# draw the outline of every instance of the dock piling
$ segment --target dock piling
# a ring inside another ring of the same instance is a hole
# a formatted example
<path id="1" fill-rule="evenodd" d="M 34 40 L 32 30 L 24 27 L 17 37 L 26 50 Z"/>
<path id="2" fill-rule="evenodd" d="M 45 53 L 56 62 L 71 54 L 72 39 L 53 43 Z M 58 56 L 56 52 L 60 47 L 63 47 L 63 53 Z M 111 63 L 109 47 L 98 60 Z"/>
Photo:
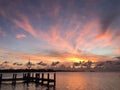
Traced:
<path id="1" fill-rule="evenodd" d="M 12 84 L 16 84 L 16 82 L 17 74 L 13 74 Z"/>
<path id="2" fill-rule="evenodd" d="M 56 73 L 54 73 L 54 86 L 56 86 Z"/>
<path id="3" fill-rule="evenodd" d="M 42 73 L 42 77 L 41 82 L 42 86 L 44 83 L 44 73 Z"/>
<path id="4" fill-rule="evenodd" d="M 0 74 L 0 85 L 2 81 L 2 74 Z"/>
<path id="5" fill-rule="evenodd" d="M 48 79 L 47 82 L 47 86 L 49 86 L 49 82 L 50 76 L 48 72 L 47 79 Z"/>

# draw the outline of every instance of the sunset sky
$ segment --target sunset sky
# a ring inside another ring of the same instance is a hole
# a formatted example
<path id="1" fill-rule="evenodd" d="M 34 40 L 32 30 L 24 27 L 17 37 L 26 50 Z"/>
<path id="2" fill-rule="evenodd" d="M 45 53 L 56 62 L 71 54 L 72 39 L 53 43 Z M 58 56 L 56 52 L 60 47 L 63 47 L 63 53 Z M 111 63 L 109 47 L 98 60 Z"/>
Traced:
<path id="1" fill-rule="evenodd" d="M 32 62 L 38 62 L 42 61 L 47 63 L 52 62 L 58 61 L 63 62 L 74 62 L 85 61 L 90 60 L 96 62 L 98 61 L 115 60 L 115 57 L 120 57 L 120 0 L 0 0 L 0 62 L 8 61 L 11 62 L 17 62 L 26 63 L 30 58 Z"/>

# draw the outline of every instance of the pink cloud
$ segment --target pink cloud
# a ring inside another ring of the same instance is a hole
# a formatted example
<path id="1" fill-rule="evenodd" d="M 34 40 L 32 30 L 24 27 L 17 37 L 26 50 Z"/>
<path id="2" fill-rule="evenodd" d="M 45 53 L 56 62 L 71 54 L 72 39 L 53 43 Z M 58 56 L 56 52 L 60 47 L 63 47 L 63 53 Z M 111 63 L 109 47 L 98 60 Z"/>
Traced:
<path id="1" fill-rule="evenodd" d="M 94 41 L 95 37 L 98 35 L 98 31 L 97 29 L 96 31 L 92 29 L 94 28 L 98 28 L 98 24 L 94 21 L 95 22 L 92 22 L 85 24 L 83 29 L 81 29 L 81 25 L 82 26 L 80 22 L 78 23 L 76 23 L 75 27 L 71 29 L 72 28 L 68 28 L 65 30 L 61 30 L 61 28 L 59 27 L 61 27 L 60 23 L 56 23 L 56 24 L 51 26 L 50 30 L 47 32 L 42 32 L 42 35 L 40 36 L 44 37 L 44 41 L 45 40 L 54 46 L 68 51 L 69 52 L 75 53 L 79 53 L 78 50 L 81 45 L 82 47 L 82 49 L 87 47 L 88 48 L 92 48 L 90 47 L 96 48 L 92 46 L 94 45 L 93 44 L 96 42 Z M 75 21 L 77 17 L 76 18 L 72 18 L 70 21 L 70 25 Z M 87 39 L 88 39 L 91 38 L 94 43 L 89 43 Z M 64 33 L 64 38 L 63 36 Z M 94 31 L 94 33 L 92 32 Z"/>
<path id="2" fill-rule="evenodd" d="M 14 19 L 13 21 L 17 26 L 17 27 L 21 28 L 33 36 L 33 37 L 38 38 L 37 32 L 36 31 L 32 26 L 30 23 L 29 19 L 25 16 L 21 15 L 20 16 L 22 20 L 23 21 L 21 21 Z"/>
<path id="3" fill-rule="evenodd" d="M 26 38 L 26 35 L 24 34 L 16 34 L 16 38 L 19 39 Z"/>
<path id="4" fill-rule="evenodd" d="M 68 48 L 70 49 L 71 47 L 69 44 L 69 43 L 66 39 L 61 36 L 61 34 L 60 30 L 59 25 L 55 25 L 51 26 L 49 31 L 47 32 L 42 32 L 41 36 L 44 38 L 44 41 L 49 42 L 49 43 L 57 48 L 60 48 L 61 46 L 61 49 Z"/>

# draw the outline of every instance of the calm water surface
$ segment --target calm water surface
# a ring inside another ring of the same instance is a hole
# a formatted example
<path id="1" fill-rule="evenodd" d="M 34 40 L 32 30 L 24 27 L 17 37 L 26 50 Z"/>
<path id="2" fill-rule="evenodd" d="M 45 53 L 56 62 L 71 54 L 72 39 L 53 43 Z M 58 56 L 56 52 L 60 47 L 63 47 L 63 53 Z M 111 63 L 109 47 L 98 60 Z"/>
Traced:
<path id="1" fill-rule="evenodd" d="M 120 73 L 110 72 L 57 72 L 57 79 L 56 86 L 55 90 L 116 90 L 120 90 Z M 19 83 L 14 86 L 10 84 L 3 84 L 0 86 L 0 90 L 47 90 L 47 88 L 46 87 L 42 87 L 38 85 L 38 86 L 32 83 L 31 83 L 28 85 L 21 83 Z M 4 78 L 5 77 L 9 78 L 7 77 L 13 76 L 10 74 L 4 74 Z M 50 90 L 54 90 L 53 88 L 48 89 Z M 19 74 L 19 78 L 21 75 L 23 74 Z"/>

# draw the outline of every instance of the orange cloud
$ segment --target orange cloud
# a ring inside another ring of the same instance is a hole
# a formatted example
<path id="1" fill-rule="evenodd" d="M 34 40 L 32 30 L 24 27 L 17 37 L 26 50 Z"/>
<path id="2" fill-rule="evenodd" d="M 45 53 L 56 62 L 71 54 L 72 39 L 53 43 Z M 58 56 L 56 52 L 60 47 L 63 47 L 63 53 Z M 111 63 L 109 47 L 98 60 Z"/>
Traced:
<path id="1" fill-rule="evenodd" d="M 65 64 L 63 65 L 68 66 L 68 63 L 83 61 L 85 61 L 85 62 L 89 60 L 95 62 L 101 61 L 102 59 L 102 61 L 111 60 L 111 58 L 106 56 L 107 57 L 105 57 L 98 55 L 87 53 L 89 54 L 84 54 L 84 52 L 78 53 L 79 54 L 74 53 L 70 52 L 72 53 L 64 52 L 65 53 L 61 52 L 58 52 L 60 51 L 53 53 L 55 54 L 46 54 L 48 55 L 44 54 L 38 54 L 26 53 L 22 53 L 8 52 L 10 51 L 4 52 L 1 48 L 0 52 L 1 56 L 3 52 L 4 53 L 4 57 L 2 60 L 0 57 L 0 59 L 2 62 L 7 61 L 11 63 L 8 63 L 9 65 L 10 66 L 6 68 L 10 68 L 9 67 L 11 68 L 13 67 L 16 68 L 26 68 L 25 64 L 30 60 L 33 64 L 35 64 L 42 61 L 43 62 L 48 64 L 46 65 L 49 65 L 53 62 L 60 61 L 58 62 Z M 13 66 L 13 62 L 14 64 L 15 62 L 20 63 L 22 63 L 22 67 Z M 34 68 L 38 66 L 36 65 L 35 65 Z"/>
<path id="2" fill-rule="evenodd" d="M 34 54 L 20 53 L 7 53 L 7 55 L 6 60 L 8 57 L 10 61 L 12 59 L 14 61 L 18 61 L 19 59 L 19 62 L 23 62 L 24 60 L 24 64 L 25 63 L 29 61 L 29 59 L 34 63 L 36 63 L 42 61 L 48 63 L 48 64 L 54 61 L 67 62 L 72 62 L 76 61 L 76 57 L 78 61 L 82 61 L 80 60 L 86 61 L 90 60 L 93 61 L 97 61 L 95 62 L 102 60 L 100 59 L 104 60 L 106 59 L 101 57 L 103 56 L 92 55 L 92 54 L 87 55 L 81 54 L 82 55 L 69 53 L 58 55 L 48 55 L 38 54 Z M 10 58 L 11 57 L 13 58 Z"/>

